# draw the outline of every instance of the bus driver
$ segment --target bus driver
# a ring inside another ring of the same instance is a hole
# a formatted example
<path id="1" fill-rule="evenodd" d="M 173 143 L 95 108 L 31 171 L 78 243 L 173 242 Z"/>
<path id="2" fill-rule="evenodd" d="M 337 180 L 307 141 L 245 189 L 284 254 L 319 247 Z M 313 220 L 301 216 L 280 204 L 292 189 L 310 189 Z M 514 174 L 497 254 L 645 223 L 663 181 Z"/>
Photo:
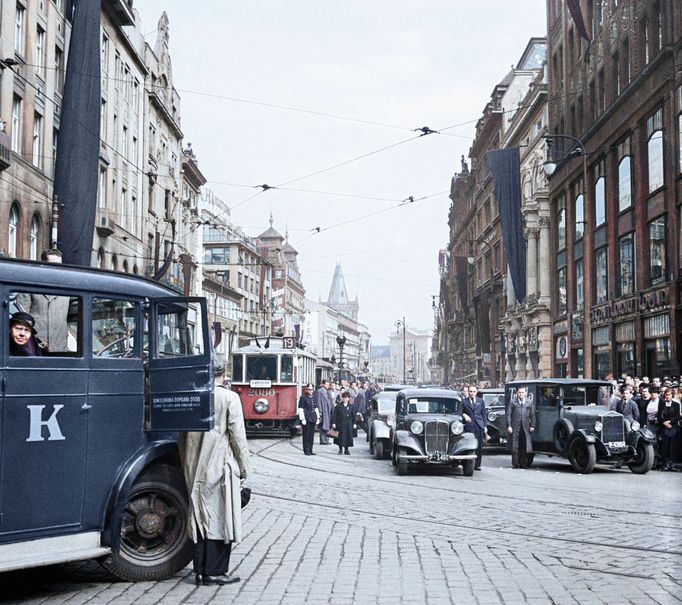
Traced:
<path id="1" fill-rule="evenodd" d="M 10 316 L 10 354 L 14 356 L 41 356 L 48 352 L 47 345 L 36 336 L 35 323 L 33 316 L 24 312 L 16 312 Z"/>

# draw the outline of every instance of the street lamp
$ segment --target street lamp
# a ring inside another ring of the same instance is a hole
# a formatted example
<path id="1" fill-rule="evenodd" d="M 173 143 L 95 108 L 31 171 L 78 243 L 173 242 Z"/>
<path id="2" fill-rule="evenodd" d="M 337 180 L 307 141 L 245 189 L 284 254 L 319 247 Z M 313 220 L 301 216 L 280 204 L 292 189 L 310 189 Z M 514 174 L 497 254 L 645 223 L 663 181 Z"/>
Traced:
<path id="1" fill-rule="evenodd" d="M 468 240 L 468 243 L 473 244 L 481 244 L 486 245 L 490 254 L 490 278 L 492 283 L 494 276 L 494 272 L 493 265 L 494 259 L 492 247 L 486 240 L 481 239 L 479 240 Z M 471 265 L 475 264 L 475 256 L 468 256 L 466 261 Z"/>
<path id="2" fill-rule="evenodd" d="M 336 341 L 339 346 L 340 350 L 339 365 L 338 363 L 339 369 L 339 384 L 341 384 L 341 371 L 343 368 L 343 348 L 345 344 L 347 339 L 344 335 L 341 334 L 337 336 Z"/>
<path id="3" fill-rule="evenodd" d="M 586 158 L 587 154 L 583 142 L 578 138 L 571 135 L 559 134 L 552 135 L 546 135 L 545 138 L 547 145 L 547 159 L 543 164 L 543 169 L 546 175 L 550 177 L 555 173 L 557 166 L 567 158 L 574 157 L 583 156 L 585 165 L 586 165 Z M 574 143 L 573 147 L 561 158 L 555 162 L 549 157 L 551 152 L 552 140 L 557 138 L 568 139 Z M 585 170 L 585 177 L 586 175 L 586 168 Z"/>
<path id="4" fill-rule="evenodd" d="M 405 318 L 403 315 L 402 321 L 398 319 L 395 323 L 397 329 L 397 333 L 399 333 L 402 326 L 403 342 L 403 384 L 406 384 L 406 325 Z"/>

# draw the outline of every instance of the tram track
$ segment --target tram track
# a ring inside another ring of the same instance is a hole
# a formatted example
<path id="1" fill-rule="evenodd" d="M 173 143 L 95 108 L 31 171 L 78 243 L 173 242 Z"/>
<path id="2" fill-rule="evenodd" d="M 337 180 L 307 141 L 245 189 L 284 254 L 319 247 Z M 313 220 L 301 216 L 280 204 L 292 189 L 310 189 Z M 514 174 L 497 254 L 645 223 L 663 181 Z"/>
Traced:
<path id="1" fill-rule="evenodd" d="M 302 464 L 286 461 L 260 453 L 285 442 L 298 451 L 302 449 L 294 444 L 292 438 L 283 438 L 253 454 L 274 463 L 291 467 L 304 469 L 325 474 L 357 478 L 369 478 L 361 474 L 327 468 L 317 468 Z M 594 518 L 594 515 L 580 515 L 581 511 L 565 502 L 546 500 L 488 492 L 469 492 L 474 496 L 493 499 L 497 501 L 512 502 L 524 502 L 534 506 L 539 504 L 559 507 L 566 510 L 565 514 L 571 514 Z M 590 512 L 598 511 L 604 516 L 613 516 L 621 513 L 636 516 L 648 522 L 652 513 L 648 511 L 633 510 L 628 508 L 618 508 L 590 505 Z M 394 478 L 372 477 L 370 481 L 387 484 L 405 486 L 405 481 Z M 461 495 L 462 489 L 428 485 L 429 489 L 436 491 Z M 680 522 L 682 518 L 682 514 L 656 513 L 657 518 Z M 412 487 L 425 487 L 421 484 L 412 483 Z M 637 520 L 630 523 L 636 526 L 642 522 Z M 545 516 L 555 517 L 554 513 L 544 513 Z M 578 490 L 567 490 L 571 493 Z M 533 514 L 543 514 L 535 512 Z"/>

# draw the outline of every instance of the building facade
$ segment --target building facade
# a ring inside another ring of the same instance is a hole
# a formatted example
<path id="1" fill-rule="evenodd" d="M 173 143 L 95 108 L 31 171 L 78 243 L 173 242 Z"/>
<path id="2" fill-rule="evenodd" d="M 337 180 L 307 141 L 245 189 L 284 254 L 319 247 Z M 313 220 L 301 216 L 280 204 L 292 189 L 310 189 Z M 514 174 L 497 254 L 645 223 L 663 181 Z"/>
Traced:
<path id="1" fill-rule="evenodd" d="M 682 6 L 674 0 L 634 0 L 630 2 L 583 2 L 572 13 L 565 2 L 548 0 L 549 133 L 553 150 L 554 172 L 550 179 L 552 272 L 553 372 L 556 376 L 660 375 L 680 373 L 681 281 L 680 267 L 682 156 L 682 74 L 678 67 L 682 59 Z"/>

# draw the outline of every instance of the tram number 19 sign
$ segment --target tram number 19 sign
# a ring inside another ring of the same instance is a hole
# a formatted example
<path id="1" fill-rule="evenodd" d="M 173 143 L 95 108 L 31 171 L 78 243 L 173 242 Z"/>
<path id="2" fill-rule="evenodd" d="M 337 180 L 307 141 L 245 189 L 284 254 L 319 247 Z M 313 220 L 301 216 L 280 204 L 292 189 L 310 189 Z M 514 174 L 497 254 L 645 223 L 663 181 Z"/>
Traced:
<path id="1" fill-rule="evenodd" d="M 284 337 L 282 343 L 283 348 L 290 349 L 294 349 L 295 347 L 295 338 L 293 337 Z"/>

